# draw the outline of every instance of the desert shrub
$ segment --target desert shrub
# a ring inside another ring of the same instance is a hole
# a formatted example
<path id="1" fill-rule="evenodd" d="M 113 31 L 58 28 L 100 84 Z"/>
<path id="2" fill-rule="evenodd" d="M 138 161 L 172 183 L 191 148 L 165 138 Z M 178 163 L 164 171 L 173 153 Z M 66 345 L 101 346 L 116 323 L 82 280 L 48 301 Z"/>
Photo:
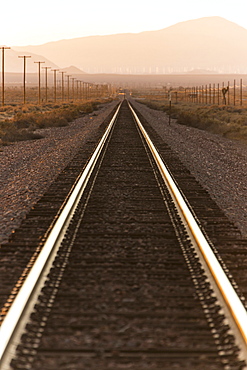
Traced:
<path id="1" fill-rule="evenodd" d="M 62 117 L 57 115 L 55 116 L 51 119 L 51 120 L 49 124 L 50 127 L 63 127 L 68 126 L 68 122 L 66 118 L 64 117 Z"/>
<path id="2" fill-rule="evenodd" d="M 48 112 L 48 113 L 37 115 L 35 123 L 33 126 L 33 129 L 51 127 L 58 127 L 67 126 L 68 124 L 67 120 L 56 112 Z"/>
<path id="3" fill-rule="evenodd" d="M 196 113 L 189 111 L 190 112 L 182 111 L 178 114 L 177 122 L 180 124 L 194 127 L 198 127 L 199 125 L 199 121 L 198 116 Z"/>
<path id="4" fill-rule="evenodd" d="M 25 129 L 18 129 L 13 125 L 11 126 L 10 126 L 8 130 L 4 132 L 2 132 L 1 139 L 1 140 L 3 144 L 7 144 L 10 142 L 15 142 L 19 141 L 32 140 L 40 139 L 43 137 L 39 134 L 35 133 L 32 131 Z"/>
<path id="5" fill-rule="evenodd" d="M 68 122 L 71 122 L 78 117 L 78 113 L 77 110 L 71 108 L 67 108 L 62 110 L 58 113 Z"/>
<path id="6" fill-rule="evenodd" d="M 237 123 L 226 122 L 226 121 L 221 119 L 214 114 L 210 115 L 208 112 L 205 114 L 201 114 L 197 112 L 189 111 L 186 112 L 182 111 L 179 114 L 177 122 L 181 124 L 193 127 L 204 130 L 227 137 L 229 137 L 230 133 L 235 133 L 235 134 L 240 132 L 241 125 Z"/>
<path id="7" fill-rule="evenodd" d="M 92 113 L 94 110 L 93 104 L 90 102 L 85 104 L 81 107 L 81 110 L 85 113 Z"/>
<path id="8" fill-rule="evenodd" d="M 35 123 L 37 119 L 37 115 L 33 113 L 29 113 L 25 114 L 18 113 L 14 118 L 14 125 L 15 125 L 17 129 L 28 128 L 35 125 Z"/>
<path id="9" fill-rule="evenodd" d="M 10 142 L 16 141 L 37 139 L 42 137 L 38 134 L 34 130 L 49 127 L 62 127 L 67 126 L 69 122 L 71 122 L 83 114 L 91 113 L 97 109 L 99 102 L 92 101 L 88 101 L 80 104 L 69 104 L 55 105 L 51 103 L 41 106 L 37 106 L 30 104 L 22 107 L 20 106 L 15 108 L 11 107 L 11 114 L 8 118 L 2 117 L 3 119 L 0 123 L 0 136 L 1 142 L 5 145 Z M 3 114 L 7 110 L 7 106 L 3 108 Z"/>
<path id="10" fill-rule="evenodd" d="M 0 107 L 0 112 L 7 112 L 12 110 L 13 109 L 12 106 L 6 105 Z"/>
<path id="11" fill-rule="evenodd" d="M 172 118 L 177 118 L 177 123 L 208 131 L 222 136 L 236 140 L 240 140 L 247 143 L 247 109 L 242 107 L 219 105 L 202 105 L 187 103 L 172 104 Z M 169 104 L 164 104 L 164 100 L 157 102 L 155 98 L 150 100 L 140 100 L 139 102 L 144 104 L 153 109 L 157 109 L 169 113 Z"/>

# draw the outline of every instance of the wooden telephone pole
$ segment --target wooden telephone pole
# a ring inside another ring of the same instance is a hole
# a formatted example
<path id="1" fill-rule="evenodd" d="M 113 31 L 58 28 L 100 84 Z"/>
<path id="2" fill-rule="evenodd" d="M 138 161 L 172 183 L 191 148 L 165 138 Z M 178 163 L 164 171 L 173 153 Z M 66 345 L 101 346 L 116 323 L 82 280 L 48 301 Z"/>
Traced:
<path id="1" fill-rule="evenodd" d="M 64 102 L 64 74 L 67 72 L 65 71 L 60 71 L 62 72 L 58 72 L 62 74 L 62 102 Z"/>
<path id="2" fill-rule="evenodd" d="M 26 102 L 26 87 L 25 89 L 26 81 L 26 60 L 27 58 L 31 58 L 31 56 L 23 55 L 25 56 L 19 56 L 19 58 L 23 58 L 24 60 L 24 75 L 23 84 L 24 100 L 24 105 Z"/>
<path id="3" fill-rule="evenodd" d="M 5 51 L 6 49 L 10 49 L 10 47 L 0 47 L 1 50 L 2 48 L 2 106 L 4 106 L 5 91 L 4 86 L 4 57 Z"/>
<path id="4" fill-rule="evenodd" d="M 56 73 L 58 70 L 59 69 L 55 69 L 51 70 L 54 72 L 54 101 L 56 104 L 56 97 L 57 99 L 56 92 Z"/>
<path id="5" fill-rule="evenodd" d="M 45 69 L 45 88 L 46 94 L 45 92 L 46 100 L 46 104 L 48 100 L 48 71 L 47 73 L 48 69 L 51 69 L 51 67 L 43 67 L 41 68 Z"/>
<path id="6" fill-rule="evenodd" d="M 44 62 L 38 61 L 33 63 L 38 63 L 38 103 L 40 106 L 41 98 L 41 80 L 40 71 L 40 67 L 41 63 L 46 63 Z"/>

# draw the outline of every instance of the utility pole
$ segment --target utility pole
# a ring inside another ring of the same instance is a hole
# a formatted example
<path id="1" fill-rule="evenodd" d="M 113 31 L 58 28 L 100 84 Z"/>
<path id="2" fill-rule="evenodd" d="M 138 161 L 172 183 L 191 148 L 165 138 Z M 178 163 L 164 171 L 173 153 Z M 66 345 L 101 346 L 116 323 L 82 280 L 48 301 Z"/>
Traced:
<path id="1" fill-rule="evenodd" d="M 67 90 L 68 102 L 70 97 L 70 95 L 69 97 L 70 87 L 69 80 L 71 76 L 72 75 L 68 75 L 66 76 L 67 78 Z"/>
<path id="2" fill-rule="evenodd" d="M 67 72 L 65 71 L 60 71 L 62 72 L 58 72 L 62 74 L 62 103 L 64 100 L 64 74 Z"/>
<path id="3" fill-rule="evenodd" d="M 240 79 L 240 104 L 242 107 L 242 96 L 243 92 L 242 91 L 242 87 L 243 83 L 242 85 L 242 79 Z"/>
<path id="4" fill-rule="evenodd" d="M 230 105 L 230 81 L 228 81 L 228 86 L 227 84 L 228 92 L 228 105 Z"/>
<path id="5" fill-rule="evenodd" d="M 56 104 L 56 73 L 58 70 L 59 69 L 54 69 L 52 70 L 54 73 L 54 101 Z"/>
<path id="6" fill-rule="evenodd" d="M 72 80 L 72 91 L 73 103 L 75 99 L 75 92 L 74 85 L 74 81 L 77 79 L 75 78 L 71 78 Z"/>
<path id="7" fill-rule="evenodd" d="M 19 58 L 23 58 L 24 60 L 24 77 L 23 82 L 24 98 L 24 104 L 26 104 L 26 91 L 25 87 L 26 81 L 26 60 L 27 58 L 31 58 L 31 56 L 23 55 L 25 56 L 19 56 Z"/>
<path id="8" fill-rule="evenodd" d="M 236 81 L 234 78 L 234 107 L 236 104 Z"/>
<path id="9" fill-rule="evenodd" d="M 77 100 L 79 100 L 79 80 L 76 81 L 77 85 Z"/>
<path id="10" fill-rule="evenodd" d="M 6 47 L 2 46 L 4 47 L 0 47 L 1 50 L 2 48 L 2 106 L 4 106 L 4 92 L 5 94 L 4 85 L 4 58 L 5 50 L 7 49 L 11 49 L 10 47 Z"/>
<path id="11" fill-rule="evenodd" d="M 86 86 L 85 88 L 86 83 L 84 82 L 82 82 L 83 86 L 83 91 L 82 95 L 83 99 L 86 99 Z"/>
<path id="12" fill-rule="evenodd" d="M 171 115 L 172 101 L 172 97 L 171 88 L 168 93 L 169 107 L 169 126 L 171 122 Z"/>
<path id="13" fill-rule="evenodd" d="M 41 63 L 46 63 L 44 62 L 38 61 L 33 63 L 37 63 L 38 65 L 38 103 L 40 106 L 41 96 L 41 77 L 40 72 L 41 66 L 40 68 Z"/>
<path id="14" fill-rule="evenodd" d="M 90 85 L 87 81 L 85 84 L 85 94 L 87 101 L 89 98 L 89 85 Z"/>
<path id="15" fill-rule="evenodd" d="M 86 82 L 85 85 L 85 92 L 86 100 L 90 99 L 89 98 L 89 83 Z"/>
<path id="16" fill-rule="evenodd" d="M 41 68 L 45 69 L 45 82 L 46 96 L 45 94 L 46 98 L 46 104 L 48 100 L 48 93 L 47 95 L 48 85 L 48 77 L 47 70 L 52 68 L 50 67 L 43 67 Z"/>
<path id="17" fill-rule="evenodd" d="M 80 100 L 82 100 L 82 81 L 80 81 Z"/>

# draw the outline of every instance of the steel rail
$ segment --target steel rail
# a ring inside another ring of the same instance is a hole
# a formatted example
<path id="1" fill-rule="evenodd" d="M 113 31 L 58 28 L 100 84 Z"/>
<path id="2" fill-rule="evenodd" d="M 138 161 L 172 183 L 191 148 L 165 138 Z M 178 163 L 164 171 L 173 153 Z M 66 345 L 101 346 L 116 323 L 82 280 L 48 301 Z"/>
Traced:
<path id="1" fill-rule="evenodd" d="M 230 312 L 233 317 L 242 338 L 245 348 L 242 348 L 246 355 L 247 345 L 247 313 L 245 308 L 222 268 L 211 248 L 207 240 L 191 212 L 168 170 L 158 152 L 141 123 L 137 115 L 131 105 L 129 104 L 130 108 L 139 128 L 143 135 L 154 158 L 162 177 L 167 185 L 180 212 L 183 216 L 186 222 L 191 234 L 194 238 L 198 247 L 201 252 L 221 294 Z"/>
<path id="2" fill-rule="evenodd" d="M 59 247 L 78 204 L 101 152 L 116 120 L 121 104 L 120 104 L 92 156 L 78 180 L 61 213 L 50 232 L 46 241 L 42 249 L 29 274 L 15 299 L 2 324 L 0 330 L 0 368 L 2 369 L 1 364 L 4 357 L 8 352 L 14 333 L 18 330 L 18 326 L 20 321 L 33 293 L 41 278 L 41 274 L 44 273 L 45 268 L 49 262 L 48 262 L 51 255 L 55 255 Z M 11 352 L 14 352 L 11 347 Z"/>

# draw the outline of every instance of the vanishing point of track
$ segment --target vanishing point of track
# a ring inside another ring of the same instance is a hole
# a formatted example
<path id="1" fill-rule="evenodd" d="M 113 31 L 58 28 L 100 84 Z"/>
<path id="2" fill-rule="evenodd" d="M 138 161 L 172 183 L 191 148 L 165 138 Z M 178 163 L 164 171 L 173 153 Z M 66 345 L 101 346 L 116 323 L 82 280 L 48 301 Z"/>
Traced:
<path id="1" fill-rule="evenodd" d="M 99 138 L 94 138 L 77 155 L 33 209 L 7 244 L 2 248 L 4 279 L 1 297 L 3 307 L 0 339 L 1 369 L 147 369 L 245 369 L 246 351 L 247 322 L 244 304 L 244 290 L 241 286 L 241 276 L 230 274 L 231 263 L 234 269 L 247 244 L 201 187 L 139 114 L 125 100 L 116 110 L 112 114 L 110 126 L 103 122 L 99 134 L 103 136 L 97 145 L 97 151 L 86 161 Z M 23 297 L 27 295 L 31 285 L 31 298 L 26 302 Z M 52 257 L 40 268 L 40 260 L 46 260 L 46 255 Z M 44 273 L 36 282 L 35 277 L 39 270 Z M 175 187 L 177 181 L 181 189 L 179 193 Z M 146 129 L 142 129 L 138 114 Z M 150 136 L 158 149 L 158 153 L 151 141 Z M 163 164 L 162 157 L 168 164 L 168 168 Z M 14 332 L 8 332 L 12 325 Z M 225 265 L 224 253 L 228 261 Z M 73 208 L 67 214 L 67 208 Z"/>

